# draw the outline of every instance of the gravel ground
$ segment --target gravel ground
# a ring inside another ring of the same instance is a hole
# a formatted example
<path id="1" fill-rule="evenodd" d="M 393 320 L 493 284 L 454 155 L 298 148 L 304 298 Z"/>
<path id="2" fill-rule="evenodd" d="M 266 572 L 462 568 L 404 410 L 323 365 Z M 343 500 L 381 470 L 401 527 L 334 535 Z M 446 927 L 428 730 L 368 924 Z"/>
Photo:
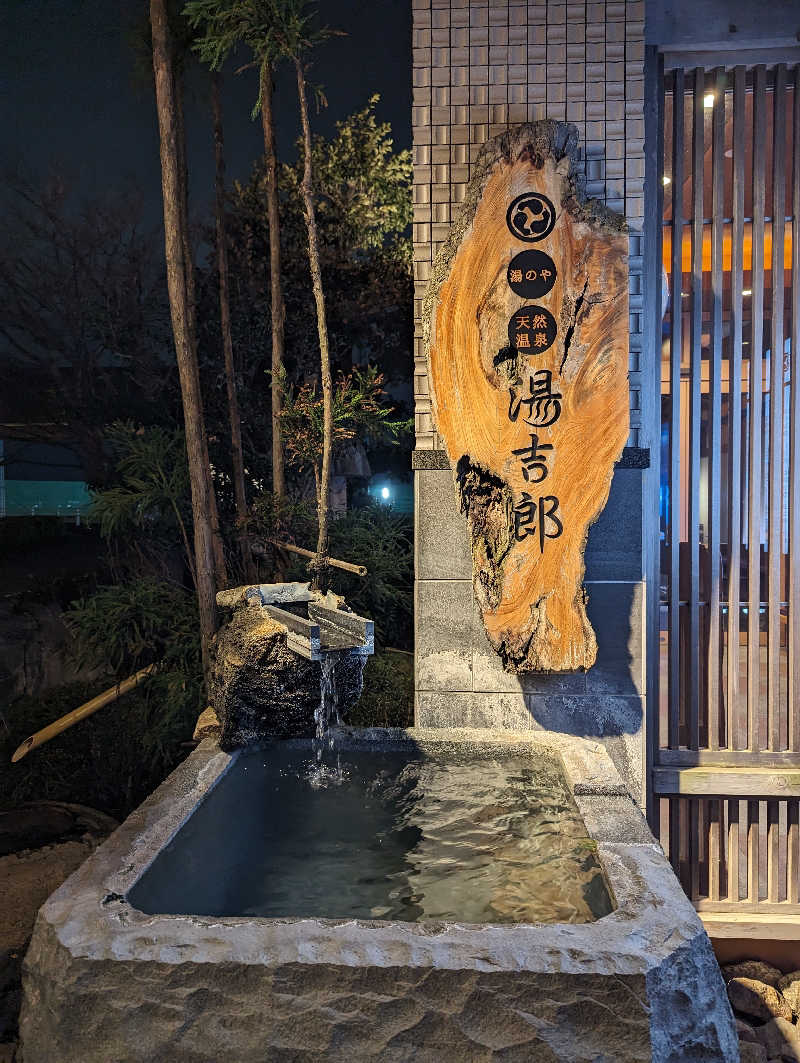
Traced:
<path id="1" fill-rule="evenodd" d="M 13 1063 L 20 998 L 20 978 L 21 964 L 32 930 L 37 911 L 47 898 L 91 853 L 103 839 L 93 834 L 86 834 L 82 837 L 10 854 L 0 857 L 0 1063 Z"/>

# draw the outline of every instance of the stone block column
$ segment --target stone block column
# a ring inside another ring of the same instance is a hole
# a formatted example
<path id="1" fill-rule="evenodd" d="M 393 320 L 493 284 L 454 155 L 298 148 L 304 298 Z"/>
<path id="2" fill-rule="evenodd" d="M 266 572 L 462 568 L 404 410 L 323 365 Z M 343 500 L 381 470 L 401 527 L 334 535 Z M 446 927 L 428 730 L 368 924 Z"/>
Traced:
<path id="1" fill-rule="evenodd" d="M 640 447 L 642 319 L 642 225 L 644 210 L 644 0 L 568 3 L 547 0 L 413 0 L 413 100 L 416 450 L 414 454 L 416 513 L 416 723 L 420 726 L 492 727 L 516 730 L 549 729 L 596 737 L 605 744 L 637 799 L 642 799 L 644 694 L 644 587 L 642 560 L 642 470 L 651 456 Z M 514 125 L 546 118 L 570 122 L 578 128 L 585 192 L 625 216 L 629 226 L 630 315 L 629 359 L 630 436 L 613 480 L 609 502 L 588 536 L 585 585 L 589 594 L 588 614 L 598 638 L 598 663 L 586 673 L 515 676 L 506 673 L 487 640 L 474 598 L 465 519 L 459 511 L 449 463 L 432 421 L 427 370 L 421 335 L 422 301 L 435 256 L 464 197 L 472 166 L 483 143 Z"/>

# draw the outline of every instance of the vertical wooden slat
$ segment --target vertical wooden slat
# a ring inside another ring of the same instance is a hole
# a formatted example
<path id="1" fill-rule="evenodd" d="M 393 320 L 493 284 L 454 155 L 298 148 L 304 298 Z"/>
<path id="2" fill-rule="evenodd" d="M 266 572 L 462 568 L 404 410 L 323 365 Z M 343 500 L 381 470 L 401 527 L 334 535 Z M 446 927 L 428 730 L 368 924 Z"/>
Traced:
<path id="1" fill-rule="evenodd" d="M 757 801 L 748 801 L 747 806 L 747 899 L 748 903 L 756 903 L 759 898 L 759 807 Z"/>
<path id="2" fill-rule="evenodd" d="M 779 817 L 779 801 L 772 800 L 767 802 L 767 900 L 771 903 L 777 903 L 780 899 L 780 840 Z"/>
<path id="3" fill-rule="evenodd" d="M 731 273 L 731 349 L 729 369 L 729 467 L 728 486 L 729 508 L 729 550 L 727 667 L 728 745 L 734 749 L 745 748 L 747 743 L 747 724 L 740 700 L 740 642 L 741 482 L 742 355 L 743 265 L 745 168 L 746 147 L 745 142 L 745 67 L 740 65 L 734 70 L 732 151 L 733 155 Z"/>
<path id="4" fill-rule="evenodd" d="M 748 523 L 748 748 L 759 751 L 762 747 L 762 736 L 760 702 L 760 628 L 761 455 L 761 429 L 764 279 L 763 263 L 764 235 L 766 112 L 766 74 L 764 65 L 755 67 L 753 103 L 752 191 L 753 205 L 752 236 L 751 328 L 750 357 Z"/>
<path id="5" fill-rule="evenodd" d="M 800 903 L 800 800 L 791 800 L 788 807 L 787 818 L 787 900 L 794 905 Z"/>
<path id="6" fill-rule="evenodd" d="M 689 808 L 689 896 L 692 901 L 700 899 L 700 801 L 696 798 L 691 798 L 687 801 Z"/>
<path id="7" fill-rule="evenodd" d="M 721 547 L 721 499 L 722 423 L 721 418 L 723 257 L 724 201 L 725 99 L 726 77 L 724 68 L 717 68 L 714 77 L 714 100 L 712 112 L 712 223 L 711 248 L 712 340 L 709 370 L 710 423 L 708 469 L 708 518 L 707 541 L 709 560 L 709 584 L 708 589 L 709 631 L 706 666 L 708 745 L 711 750 L 719 748 L 720 667 Z"/>
<path id="8" fill-rule="evenodd" d="M 728 822 L 727 899 L 736 903 L 739 899 L 739 873 L 740 851 L 739 812 L 740 801 L 734 799 L 728 802 Z"/>
<path id="9" fill-rule="evenodd" d="M 678 873 L 677 844 L 678 831 L 677 822 L 677 810 L 675 801 L 671 798 L 667 798 L 666 802 L 667 808 L 666 814 L 667 822 L 667 836 L 669 841 L 668 854 L 669 860 L 676 874 Z"/>
<path id="10" fill-rule="evenodd" d="M 654 45 L 645 48 L 645 181 L 648 188 L 655 191 L 653 207 L 646 212 L 643 230 L 645 257 L 644 321 L 650 325 L 645 331 L 642 355 L 643 381 L 642 425 L 650 446 L 658 446 L 661 438 L 662 408 L 662 362 L 663 322 L 667 308 L 663 282 L 664 146 L 664 121 L 665 103 L 664 58 Z M 644 738 L 645 772 L 645 808 L 649 823 L 659 839 L 668 831 L 667 802 L 660 802 L 654 795 L 652 769 L 657 762 L 659 748 L 668 743 L 668 724 L 661 711 L 661 553 L 660 536 L 661 462 L 651 462 L 643 477 L 642 533 L 644 550 L 643 571 L 648 589 L 644 631 L 644 648 L 646 663 L 645 731 Z M 650 387 L 646 386 L 648 360 L 650 364 Z"/>
<path id="11" fill-rule="evenodd" d="M 697 799 L 698 852 L 697 861 L 698 865 L 697 888 L 697 898 L 707 897 L 708 889 L 708 881 L 709 861 L 708 844 L 709 838 L 708 813 L 709 801 L 705 798 Z"/>
<path id="12" fill-rule="evenodd" d="M 765 798 L 758 801 L 759 817 L 758 837 L 759 851 L 758 899 L 763 900 L 767 897 L 768 883 L 768 861 L 769 857 L 768 834 L 768 802 Z"/>
<path id="13" fill-rule="evenodd" d="M 712 798 L 708 803 L 708 831 L 707 846 L 708 868 L 708 897 L 710 901 L 716 902 L 720 900 L 720 868 L 721 856 L 720 835 L 721 801 Z"/>
<path id="14" fill-rule="evenodd" d="M 791 409 L 789 529 L 789 568 L 790 576 L 788 630 L 788 657 L 789 749 L 800 752 L 800 63 L 794 71 L 792 197 L 792 272 L 791 375 L 790 404 Z"/>
<path id="15" fill-rule="evenodd" d="M 668 632 L 668 692 L 669 746 L 676 749 L 680 743 L 681 672 L 680 667 L 680 534 L 681 493 L 680 482 L 680 443 L 681 421 L 680 387 L 682 352 L 682 281 L 684 109 L 685 85 L 683 69 L 677 69 L 674 74 L 673 87 L 672 125 L 673 131 L 671 174 L 672 188 L 671 277 L 672 306 L 670 340 L 670 464 L 669 487 L 670 525 L 670 582 Z"/>
<path id="16" fill-rule="evenodd" d="M 703 68 L 696 68 L 693 73 L 692 186 L 691 300 L 690 325 L 689 474 L 688 522 L 689 566 L 688 689 L 684 692 L 688 707 L 688 744 L 691 749 L 699 749 L 700 715 L 700 648 L 702 637 L 700 622 L 699 538 L 700 534 L 700 464 L 702 337 L 702 302 L 703 268 L 702 257 L 703 223 L 704 123 L 705 78 Z"/>
<path id="17" fill-rule="evenodd" d="M 675 846 L 677 866 L 677 874 L 685 893 L 689 894 L 689 884 L 687 880 L 688 856 L 688 819 L 687 810 L 688 802 L 681 798 L 672 798 L 676 810 L 677 824 L 677 830 L 675 834 Z"/>
<path id="18" fill-rule="evenodd" d="M 786 67 L 780 64 L 775 67 L 773 86 L 773 168 L 772 221 L 770 380 L 769 451 L 768 592 L 768 652 L 768 734 L 769 748 L 775 750 L 784 748 L 786 715 L 780 693 L 781 665 L 781 596 L 783 485 L 783 440 L 784 256 L 785 178 L 785 121 Z"/>

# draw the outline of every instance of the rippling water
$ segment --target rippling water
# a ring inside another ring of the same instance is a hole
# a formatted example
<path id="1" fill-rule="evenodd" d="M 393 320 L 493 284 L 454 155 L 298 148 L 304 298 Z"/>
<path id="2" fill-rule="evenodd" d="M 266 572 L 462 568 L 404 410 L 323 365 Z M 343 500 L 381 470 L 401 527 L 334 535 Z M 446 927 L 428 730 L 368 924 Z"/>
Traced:
<path id="1" fill-rule="evenodd" d="M 610 912 L 611 906 L 593 842 L 589 839 L 558 765 L 550 758 L 529 756 L 498 759 L 408 757 L 407 753 L 341 752 L 336 768 L 325 775 L 307 752 L 281 747 L 245 753 L 176 835 L 130 894 L 131 903 L 145 911 L 213 915 L 298 916 L 507 923 L 532 922 L 587 922 Z"/>

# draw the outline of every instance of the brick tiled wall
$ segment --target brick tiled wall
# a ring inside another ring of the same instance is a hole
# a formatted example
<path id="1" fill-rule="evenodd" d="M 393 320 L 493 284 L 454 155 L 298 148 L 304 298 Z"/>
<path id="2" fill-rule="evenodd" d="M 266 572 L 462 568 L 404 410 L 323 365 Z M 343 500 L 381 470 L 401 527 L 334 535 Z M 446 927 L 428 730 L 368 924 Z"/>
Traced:
<path id="1" fill-rule="evenodd" d="M 413 0 L 413 149 L 414 153 L 415 387 L 417 448 L 437 449 L 440 445 L 432 426 L 427 371 L 420 326 L 422 299 L 435 255 L 464 196 L 471 166 L 483 142 L 515 124 L 547 117 L 576 124 L 587 194 L 602 199 L 611 208 L 625 214 L 630 225 L 630 343 L 631 445 L 638 446 L 640 422 L 641 287 L 644 154 L 644 0 L 569 3 L 507 0 Z"/>

